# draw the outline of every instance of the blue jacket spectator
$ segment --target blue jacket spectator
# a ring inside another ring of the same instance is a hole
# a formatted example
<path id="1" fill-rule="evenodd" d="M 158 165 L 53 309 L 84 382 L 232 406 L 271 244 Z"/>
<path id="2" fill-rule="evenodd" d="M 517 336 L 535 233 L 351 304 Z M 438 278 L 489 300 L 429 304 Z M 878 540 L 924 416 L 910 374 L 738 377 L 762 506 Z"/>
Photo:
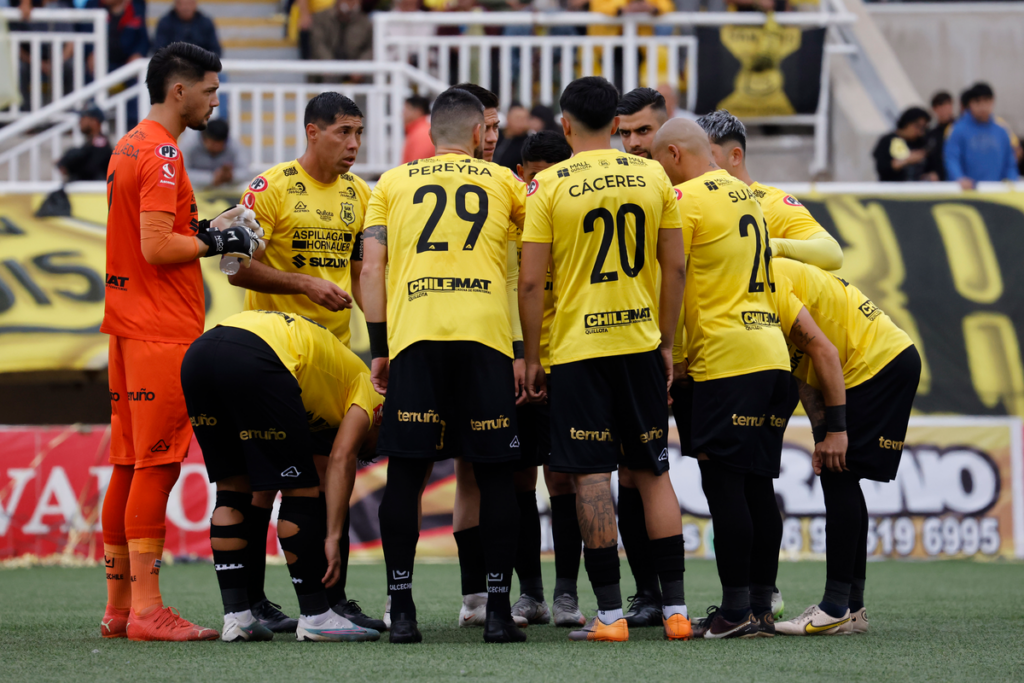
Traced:
<path id="1" fill-rule="evenodd" d="M 146 14 L 145 3 L 141 0 L 89 0 L 84 7 L 88 9 L 105 9 L 109 12 L 108 33 L 108 73 L 136 59 L 149 55 L 151 44 L 146 25 Z"/>
<path id="2" fill-rule="evenodd" d="M 943 148 L 944 160 L 949 180 L 959 181 L 964 188 L 971 188 L 976 183 L 982 181 L 1019 180 L 1019 175 L 1014 148 L 1008 131 L 996 121 L 993 115 L 994 103 L 994 93 L 987 84 L 979 83 L 972 88 L 967 95 L 968 110 L 956 122 Z"/>
<path id="3" fill-rule="evenodd" d="M 154 49 L 158 50 L 174 42 L 186 42 L 199 46 L 220 56 L 222 52 L 214 23 L 209 17 L 197 10 L 197 0 L 175 0 L 173 7 L 158 23 L 154 43 Z"/>

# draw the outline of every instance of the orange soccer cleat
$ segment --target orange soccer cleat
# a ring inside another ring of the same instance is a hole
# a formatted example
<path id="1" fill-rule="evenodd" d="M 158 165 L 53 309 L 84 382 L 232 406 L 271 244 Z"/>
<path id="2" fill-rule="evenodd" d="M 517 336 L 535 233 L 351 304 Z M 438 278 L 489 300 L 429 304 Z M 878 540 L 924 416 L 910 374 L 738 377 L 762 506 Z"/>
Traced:
<path id="1" fill-rule="evenodd" d="M 126 630 L 129 613 L 129 608 L 116 608 L 109 605 L 106 608 L 105 613 L 101 622 L 101 635 L 105 638 L 123 638 L 127 636 Z"/>
<path id="2" fill-rule="evenodd" d="M 690 620 L 685 616 L 681 614 L 673 614 L 667 619 L 663 619 L 664 631 L 666 639 L 671 640 L 691 640 L 693 633 L 692 626 Z"/>
<path id="3" fill-rule="evenodd" d="M 629 630 L 625 618 L 621 618 L 610 624 L 605 624 L 596 616 L 587 622 L 583 629 L 569 633 L 570 640 L 579 641 L 591 641 L 624 642 L 629 640 Z"/>
<path id="4" fill-rule="evenodd" d="M 217 640 L 219 633 L 215 630 L 195 625 L 182 618 L 175 608 L 165 607 L 153 610 L 148 616 L 140 617 L 133 611 L 129 614 L 126 631 L 130 641 L 172 641 L 176 642 L 189 641 Z"/>

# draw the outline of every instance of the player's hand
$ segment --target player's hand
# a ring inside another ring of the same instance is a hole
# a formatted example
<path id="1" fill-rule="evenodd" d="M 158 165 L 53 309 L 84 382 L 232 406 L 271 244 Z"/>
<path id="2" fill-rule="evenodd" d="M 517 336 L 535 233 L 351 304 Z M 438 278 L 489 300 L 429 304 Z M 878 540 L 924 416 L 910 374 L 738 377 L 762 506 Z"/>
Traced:
<path id="1" fill-rule="evenodd" d="M 531 402 L 542 403 L 547 399 L 546 377 L 543 366 L 539 362 L 534 364 L 527 364 L 525 378 L 525 387 Z"/>
<path id="2" fill-rule="evenodd" d="M 224 250 L 224 255 L 238 257 L 246 268 L 250 266 L 252 256 L 261 248 L 261 242 L 255 232 L 247 227 L 235 226 L 222 231 Z"/>
<path id="3" fill-rule="evenodd" d="M 667 348 L 660 348 L 659 351 L 662 357 L 663 365 L 667 380 L 666 389 L 667 393 L 670 392 L 673 382 L 674 373 L 673 370 L 674 369 L 672 353 L 672 347 Z M 668 396 L 668 402 L 670 406 L 672 402 L 670 394 Z"/>
<path id="4" fill-rule="evenodd" d="M 514 359 L 513 365 L 516 403 L 517 407 L 527 402 L 529 398 L 526 388 L 526 364 L 524 359 Z"/>
<path id="5" fill-rule="evenodd" d="M 811 460 L 816 474 L 820 474 L 823 468 L 839 473 L 846 470 L 846 453 L 848 445 L 848 437 L 846 432 L 829 432 L 823 441 L 815 445 L 815 450 Z"/>
<path id="6" fill-rule="evenodd" d="M 310 300 L 332 312 L 336 312 L 343 309 L 352 308 L 352 298 L 349 294 L 333 283 L 318 277 L 310 276 L 307 281 L 305 294 Z"/>
<path id="7" fill-rule="evenodd" d="M 262 229 L 255 217 L 255 213 L 241 205 L 236 205 L 220 214 L 209 222 L 210 228 L 224 232 L 240 219 L 243 226 L 257 234 L 256 237 L 262 237 L 263 233 Z"/>
<path id="8" fill-rule="evenodd" d="M 961 177 L 958 182 L 963 190 L 969 190 L 974 189 L 975 185 L 973 180 L 966 177 Z"/>
<path id="9" fill-rule="evenodd" d="M 673 366 L 673 384 L 688 384 L 690 380 L 688 373 L 688 359 L 684 359 L 683 361 Z"/>
<path id="10" fill-rule="evenodd" d="M 371 363 L 371 381 L 376 391 L 382 395 L 386 395 L 389 376 L 389 359 L 385 357 L 379 357 L 373 359 Z"/>
<path id="11" fill-rule="evenodd" d="M 327 538 L 325 541 L 325 553 L 328 565 L 327 570 L 322 580 L 323 585 L 328 588 L 334 586 L 340 578 L 341 562 L 339 540 Z"/>

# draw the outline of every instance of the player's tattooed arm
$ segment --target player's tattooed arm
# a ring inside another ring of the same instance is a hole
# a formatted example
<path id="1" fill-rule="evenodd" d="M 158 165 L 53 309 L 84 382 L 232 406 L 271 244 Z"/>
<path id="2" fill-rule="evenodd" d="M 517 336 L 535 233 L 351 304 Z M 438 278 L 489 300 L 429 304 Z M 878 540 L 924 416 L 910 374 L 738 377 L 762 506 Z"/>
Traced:
<path id="1" fill-rule="evenodd" d="M 821 392 L 796 378 L 800 400 L 811 423 L 812 427 L 825 427 L 825 407 L 824 398 Z"/>
<path id="2" fill-rule="evenodd" d="M 582 537 L 586 546 L 592 548 L 602 548 L 615 547 L 618 543 L 615 513 L 610 490 L 610 474 L 603 473 L 582 476 L 577 479 L 577 511 Z"/>
<path id="3" fill-rule="evenodd" d="M 800 349 L 803 350 L 812 343 L 817 336 L 805 331 L 798 316 L 794 322 L 789 335 L 790 340 Z"/>
<path id="4" fill-rule="evenodd" d="M 387 227 L 383 225 L 376 225 L 365 229 L 364 232 L 364 239 L 369 238 L 375 239 L 380 244 L 387 247 Z"/>

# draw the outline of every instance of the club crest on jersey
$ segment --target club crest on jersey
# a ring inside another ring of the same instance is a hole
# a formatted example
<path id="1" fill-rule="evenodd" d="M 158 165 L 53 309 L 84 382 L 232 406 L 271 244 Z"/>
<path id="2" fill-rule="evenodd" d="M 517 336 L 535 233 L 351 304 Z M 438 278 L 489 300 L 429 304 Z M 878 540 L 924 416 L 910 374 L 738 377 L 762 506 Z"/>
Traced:
<path id="1" fill-rule="evenodd" d="M 537 190 L 539 186 L 538 181 L 535 179 L 530 181 L 527 188 L 527 197 L 532 196 Z"/>
<path id="2" fill-rule="evenodd" d="M 269 185 L 268 181 L 262 176 L 258 176 L 249 184 L 249 189 L 255 192 L 261 192 L 265 190 Z"/>
<path id="3" fill-rule="evenodd" d="M 255 195 L 251 192 L 247 192 L 243 197 L 242 203 L 245 208 L 250 210 L 254 208 L 255 202 Z"/>
<path id="4" fill-rule="evenodd" d="M 180 152 L 173 144 L 163 144 L 157 146 L 154 150 L 156 155 L 160 158 L 168 160 L 174 160 L 180 157 Z"/>
<path id="5" fill-rule="evenodd" d="M 787 195 L 783 200 L 784 203 L 790 206 L 797 207 L 801 207 L 802 205 L 797 199 L 791 196 Z"/>
<path id="6" fill-rule="evenodd" d="M 683 194 L 680 189 L 676 188 L 674 188 L 675 198 L 676 196 L 677 201 L 682 199 L 683 198 Z"/>
<path id="7" fill-rule="evenodd" d="M 355 213 L 353 204 L 344 201 L 341 205 L 340 219 L 347 225 L 351 225 L 355 220 Z"/>
<path id="8" fill-rule="evenodd" d="M 374 407 L 373 412 L 373 417 L 372 421 L 374 425 L 378 426 L 382 424 L 383 410 L 383 403 L 382 403 Z"/>

